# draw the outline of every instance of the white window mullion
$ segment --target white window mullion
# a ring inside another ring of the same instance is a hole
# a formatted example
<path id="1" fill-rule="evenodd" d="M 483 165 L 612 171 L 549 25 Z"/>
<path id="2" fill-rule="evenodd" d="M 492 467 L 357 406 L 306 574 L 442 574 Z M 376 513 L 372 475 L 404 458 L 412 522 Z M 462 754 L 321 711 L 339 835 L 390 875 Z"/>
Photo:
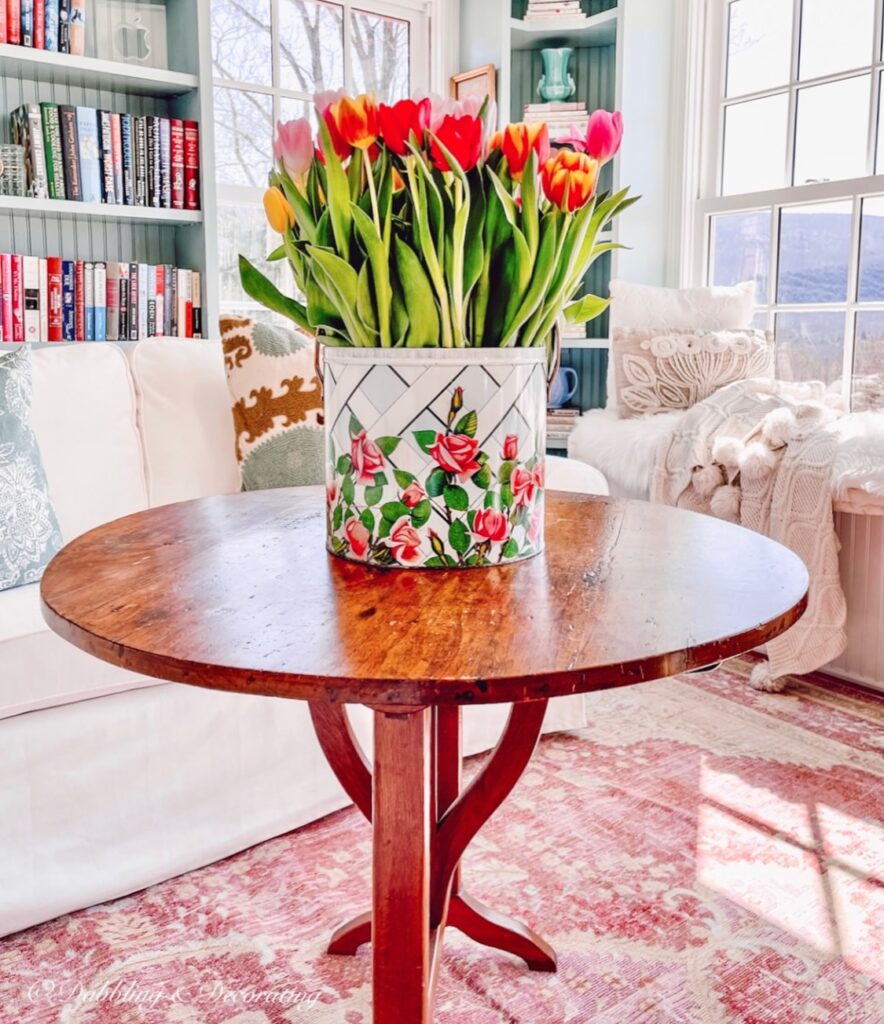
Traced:
<path id="1" fill-rule="evenodd" d="M 795 155 L 797 136 L 798 110 L 798 84 L 800 68 L 800 50 L 802 7 L 802 0 L 793 0 L 793 13 L 791 66 L 791 79 L 789 91 L 789 103 L 787 119 L 786 164 L 784 179 L 784 183 L 788 188 L 794 184 Z"/>
<path id="2" fill-rule="evenodd" d="M 280 15 L 279 0 L 270 0 L 271 18 L 271 43 L 272 65 L 273 107 L 272 123 L 274 132 L 276 124 L 281 118 L 281 105 L 279 91 L 281 79 L 280 54 Z"/>

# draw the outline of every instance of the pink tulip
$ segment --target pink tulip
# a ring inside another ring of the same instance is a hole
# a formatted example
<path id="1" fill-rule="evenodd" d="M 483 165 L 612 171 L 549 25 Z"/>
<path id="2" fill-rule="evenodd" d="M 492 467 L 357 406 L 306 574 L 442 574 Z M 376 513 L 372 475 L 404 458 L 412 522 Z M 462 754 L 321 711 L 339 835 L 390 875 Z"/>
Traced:
<path id="1" fill-rule="evenodd" d="M 305 118 L 298 118 L 285 123 L 277 122 L 277 133 L 273 146 L 274 158 L 281 162 L 293 180 L 298 181 L 309 170 L 314 154 L 312 131 L 309 120 Z"/>
<path id="2" fill-rule="evenodd" d="M 618 112 L 613 113 L 600 109 L 593 112 L 589 119 L 586 137 L 586 153 L 603 164 L 610 160 L 618 151 L 621 144 L 623 132 L 622 115 Z"/>
<path id="3" fill-rule="evenodd" d="M 461 100 L 430 93 L 428 97 L 431 103 L 430 130 L 435 134 L 447 115 L 456 118 L 466 117 L 477 118 L 485 99 L 474 95 Z M 497 119 L 496 112 L 496 105 L 492 100 L 488 112 L 487 123 L 495 124 Z"/>

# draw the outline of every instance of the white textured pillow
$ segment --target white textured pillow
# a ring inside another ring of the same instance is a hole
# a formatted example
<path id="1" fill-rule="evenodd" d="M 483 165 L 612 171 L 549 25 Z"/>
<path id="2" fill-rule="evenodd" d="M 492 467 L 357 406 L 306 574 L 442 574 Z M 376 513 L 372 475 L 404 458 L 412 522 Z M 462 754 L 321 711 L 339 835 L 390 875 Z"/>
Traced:
<path id="1" fill-rule="evenodd" d="M 717 286 L 712 287 L 677 289 L 630 283 L 613 279 L 610 283 L 610 322 L 611 338 L 617 328 L 660 328 L 709 331 L 742 329 L 750 326 L 754 314 L 755 286 L 751 280 L 732 287 Z M 617 408 L 618 402 L 613 358 L 609 355 L 607 379 L 607 408 Z"/>
<path id="2" fill-rule="evenodd" d="M 640 328 L 627 329 L 616 328 L 613 334 L 609 357 L 615 368 L 619 416 L 626 418 L 677 410 L 687 410 L 723 387 L 740 380 L 774 376 L 774 346 L 772 336 L 767 332 L 754 329 L 728 330 L 671 330 Z"/>

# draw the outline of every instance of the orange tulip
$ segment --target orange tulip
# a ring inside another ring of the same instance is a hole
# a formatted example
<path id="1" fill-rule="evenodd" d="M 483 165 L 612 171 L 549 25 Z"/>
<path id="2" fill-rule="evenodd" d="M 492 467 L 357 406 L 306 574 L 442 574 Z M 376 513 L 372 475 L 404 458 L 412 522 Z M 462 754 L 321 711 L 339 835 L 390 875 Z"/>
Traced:
<path id="1" fill-rule="evenodd" d="M 355 98 L 343 97 L 329 107 L 326 113 L 326 119 L 333 121 L 339 135 L 345 143 L 356 148 L 367 150 L 377 141 L 380 129 L 377 103 L 372 96 L 364 94 Z"/>
<path id="2" fill-rule="evenodd" d="M 279 234 L 283 234 L 295 224 L 295 213 L 288 200 L 278 188 L 268 188 L 264 194 L 263 201 L 266 217 L 271 227 Z"/>
<path id="3" fill-rule="evenodd" d="M 550 156 L 550 147 L 548 127 L 545 123 L 517 123 L 507 125 L 503 131 L 495 134 L 490 143 L 490 149 L 500 148 L 505 156 L 510 174 L 514 180 L 520 180 L 530 153 L 533 149 L 537 155 L 538 165 L 542 165 Z"/>
<path id="4" fill-rule="evenodd" d="M 599 172 L 599 162 L 583 153 L 579 153 L 566 149 L 561 149 L 544 163 L 541 174 L 542 184 L 546 197 L 563 211 L 572 212 L 584 206 L 592 197 L 595 191 Z"/>

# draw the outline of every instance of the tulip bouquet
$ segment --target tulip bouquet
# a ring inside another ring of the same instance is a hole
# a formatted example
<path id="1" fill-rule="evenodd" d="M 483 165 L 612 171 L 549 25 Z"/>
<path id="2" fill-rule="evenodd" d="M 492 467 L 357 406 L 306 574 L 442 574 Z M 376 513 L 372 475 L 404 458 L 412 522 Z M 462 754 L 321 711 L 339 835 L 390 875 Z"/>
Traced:
<path id="1" fill-rule="evenodd" d="M 598 240 L 601 229 L 632 202 L 625 189 L 612 195 L 596 193 L 600 168 L 618 152 L 622 131 L 620 115 L 597 110 L 591 117 L 587 136 L 570 138 L 566 147 L 552 150 L 545 124 L 511 124 L 491 135 L 487 130 L 489 104 L 424 99 L 378 105 L 369 95 L 317 94 L 318 140 L 306 118 L 279 125 L 274 147 L 276 161 L 264 200 L 268 221 L 283 238 L 269 259 L 288 261 L 300 298 L 285 295 L 244 257 L 239 257 L 242 285 L 249 295 L 331 346 L 426 348 L 547 346 L 556 320 L 563 315 L 572 323 L 584 323 L 604 311 L 609 301 L 590 294 L 575 299 L 590 263 L 616 243 Z"/>

